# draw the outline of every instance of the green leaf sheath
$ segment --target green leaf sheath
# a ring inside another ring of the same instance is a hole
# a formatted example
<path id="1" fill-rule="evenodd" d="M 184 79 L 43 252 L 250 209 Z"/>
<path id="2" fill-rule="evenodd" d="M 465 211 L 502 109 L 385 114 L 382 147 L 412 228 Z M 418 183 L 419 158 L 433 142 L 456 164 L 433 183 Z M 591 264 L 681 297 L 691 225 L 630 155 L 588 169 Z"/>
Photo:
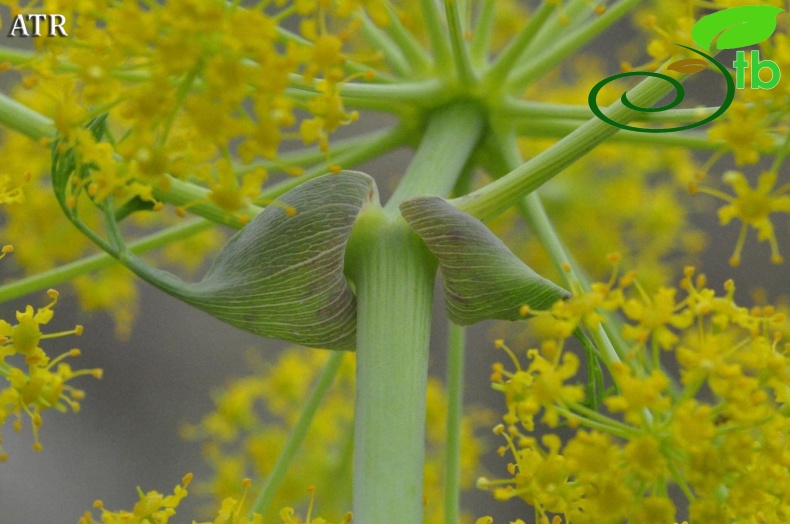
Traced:
<path id="1" fill-rule="evenodd" d="M 423 240 L 431 252 L 437 257 L 444 282 L 446 309 L 451 320 L 460 325 L 470 325 L 486 319 L 515 320 L 523 318 L 520 309 L 525 305 L 532 309 L 546 310 L 556 301 L 570 296 L 568 292 L 536 273 L 511 252 L 482 222 L 456 208 L 444 199 L 437 197 L 417 197 L 401 203 L 400 208 L 403 217 L 409 225 Z"/>
<path id="2" fill-rule="evenodd" d="M 366 174 L 355 172 L 343 172 L 323 176 L 308 182 L 283 195 L 278 202 L 297 211 L 293 217 L 282 206 L 269 206 L 226 244 L 202 281 L 197 284 L 174 290 L 187 302 L 232 325 L 260 335 L 327 349 L 349 350 L 354 348 L 356 333 L 356 301 L 344 275 L 344 258 L 347 241 L 360 210 L 377 196 L 373 180 Z"/>
<path id="3" fill-rule="evenodd" d="M 231 325 L 262 336 L 280 339 L 308 346 L 339 350 L 354 350 L 356 335 L 356 301 L 343 273 L 346 244 L 359 212 L 371 201 L 379 202 L 373 178 L 362 173 L 346 171 L 317 178 L 295 188 L 278 198 L 279 205 L 269 205 L 226 244 L 203 279 L 196 283 L 186 282 L 168 272 L 151 266 L 131 251 L 121 240 L 113 210 L 104 202 L 110 241 L 106 241 L 90 230 L 78 219 L 76 210 L 68 206 L 70 179 L 75 165 L 65 157 L 54 162 L 53 181 L 56 194 L 70 219 L 98 244 L 147 282 L 164 291 Z"/>

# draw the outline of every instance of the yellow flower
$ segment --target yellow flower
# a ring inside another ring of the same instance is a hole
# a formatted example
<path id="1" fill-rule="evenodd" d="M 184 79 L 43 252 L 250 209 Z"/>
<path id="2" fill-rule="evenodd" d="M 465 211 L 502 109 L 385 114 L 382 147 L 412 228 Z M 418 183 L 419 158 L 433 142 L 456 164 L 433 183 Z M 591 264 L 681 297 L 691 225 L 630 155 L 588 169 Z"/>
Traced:
<path id="1" fill-rule="evenodd" d="M 4 204 L 21 203 L 25 200 L 23 191 L 21 186 L 13 186 L 9 176 L 4 174 L 0 176 L 0 204 Z M 31 176 L 27 175 L 27 180 L 29 180 Z"/>
<path id="2" fill-rule="evenodd" d="M 616 363 L 611 366 L 612 375 L 620 390 L 620 394 L 611 396 L 604 399 L 604 403 L 608 409 L 614 412 L 624 412 L 626 421 L 637 426 L 645 423 L 645 409 L 658 412 L 665 412 L 671 407 L 671 400 L 666 394 L 666 390 L 669 385 L 669 381 L 662 371 L 655 371 L 644 377 L 635 376 L 629 367 L 621 363 Z"/>
<path id="3" fill-rule="evenodd" d="M 757 185 L 752 189 L 742 172 L 730 171 L 724 174 L 723 180 L 734 190 L 735 196 L 718 195 L 729 203 L 718 210 L 720 222 L 725 226 L 735 218 L 739 219 L 742 223 L 740 236 L 734 253 L 730 261 L 732 265 L 738 265 L 743 247 L 747 230 L 749 226 L 757 230 L 759 241 L 769 241 L 771 249 L 771 260 L 775 263 L 781 263 L 782 259 L 773 225 L 770 219 L 770 214 L 779 212 L 790 213 L 790 196 L 783 194 L 790 189 L 790 185 L 785 185 L 775 190 L 777 179 L 777 173 L 772 171 L 763 172 L 758 179 Z"/>
<path id="4" fill-rule="evenodd" d="M 645 344 L 650 336 L 664 350 L 670 349 L 677 343 L 678 337 L 669 328 L 685 329 L 689 327 L 693 321 L 693 313 L 687 309 L 680 310 L 682 306 L 677 304 L 675 300 L 676 289 L 662 287 L 650 298 L 645 296 L 642 300 L 636 299 L 628 299 L 623 306 L 623 311 L 629 319 L 639 321 L 637 325 L 626 325 L 623 330 L 623 336 L 628 339 L 636 340 L 641 344 Z"/>
<path id="5" fill-rule="evenodd" d="M 722 140 L 733 150 L 736 164 L 740 165 L 747 164 L 753 164 L 759 161 L 760 153 L 764 152 L 774 145 L 774 139 L 769 131 L 770 127 L 767 121 L 770 115 L 763 105 L 751 106 L 743 102 L 736 101 L 728 109 L 724 117 L 713 124 L 708 132 L 708 136 L 713 140 Z"/>
<path id="6" fill-rule="evenodd" d="M 15 326 L 0 318 L 0 428 L 12 415 L 16 417 L 13 427 L 17 432 L 22 430 L 22 415 L 29 417 L 32 425 L 34 441 L 33 448 L 38 451 L 42 449 L 38 434 L 43 423 L 41 412 L 50 409 L 79 411 L 84 392 L 69 383 L 75 378 L 87 374 L 101 379 L 101 370 L 95 369 L 75 370 L 63 360 L 79 356 L 81 351 L 73 349 L 52 359 L 39 345 L 41 340 L 74 334 L 82 334 L 82 326 L 76 326 L 73 330 L 56 333 L 41 333 L 41 326 L 48 324 L 54 314 L 52 309 L 57 301 L 57 292 L 50 290 L 51 303 L 35 311 L 28 305 L 23 312 L 17 312 Z M 24 356 L 26 371 L 15 365 L 13 360 Z M 0 463 L 7 458 L 0 445 Z M 7 382 L 7 386 L 2 386 L 2 382 Z"/>

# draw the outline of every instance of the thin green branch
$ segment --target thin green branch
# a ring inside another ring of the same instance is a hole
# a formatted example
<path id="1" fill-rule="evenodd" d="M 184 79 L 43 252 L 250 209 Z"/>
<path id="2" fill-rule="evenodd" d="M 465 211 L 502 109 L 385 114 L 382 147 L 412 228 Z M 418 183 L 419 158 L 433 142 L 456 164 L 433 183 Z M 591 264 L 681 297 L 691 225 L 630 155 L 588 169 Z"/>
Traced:
<path id="1" fill-rule="evenodd" d="M 402 178 L 398 187 L 385 206 L 386 210 L 399 214 L 398 206 L 407 198 L 417 195 L 429 195 L 448 196 L 452 190 L 469 157 L 477 145 L 486 125 L 483 113 L 476 104 L 460 102 L 440 109 L 432 113 L 420 144 L 431 144 L 431 148 L 420 146 L 408 169 Z"/>
<path id="2" fill-rule="evenodd" d="M 546 150 L 537 155 L 502 178 L 466 196 L 453 200 L 454 204 L 460 209 L 484 221 L 496 217 L 530 192 L 536 189 L 618 131 L 618 128 L 596 118 L 590 120 Z M 649 77 L 629 91 L 629 100 L 638 107 L 649 107 L 658 101 L 673 87 L 659 78 Z M 607 116 L 617 122 L 628 122 L 638 113 L 630 109 L 619 101 L 607 109 Z"/>
<path id="3" fill-rule="evenodd" d="M 439 9 L 435 0 L 420 0 L 420 8 L 425 22 L 438 71 L 443 72 L 449 71 L 452 67 L 452 56 L 450 47 L 447 36 L 444 30 L 445 25 L 440 15 Z"/>
<path id="4" fill-rule="evenodd" d="M 551 47 L 513 72 L 508 91 L 513 92 L 521 92 L 529 85 L 534 82 L 589 42 L 636 7 L 642 0 L 620 0 L 599 16 L 578 30 L 570 32 Z"/>
<path id="5" fill-rule="evenodd" d="M 586 275 L 578 266 L 565 248 L 559 236 L 546 213 L 539 196 L 534 191 L 518 202 L 519 211 L 529 224 L 549 254 L 555 266 L 563 277 L 569 289 L 590 289 L 590 282 Z M 616 349 L 601 324 L 596 329 L 592 329 L 590 334 L 599 349 L 606 365 L 621 361 L 627 350 L 619 344 Z M 522 159 L 517 146 L 515 135 L 506 131 L 504 135 L 500 132 L 496 142 L 499 146 L 501 158 L 505 165 L 505 170 L 521 164 Z"/>
<path id="6" fill-rule="evenodd" d="M 266 515 L 277 492 L 285 478 L 287 471 L 306 436 L 319 406 L 341 367 L 345 352 L 332 352 L 327 363 L 322 371 L 314 388 L 305 402 L 302 411 L 273 467 L 250 509 L 248 514 L 250 519 L 254 513 Z"/>
<path id="7" fill-rule="evenodd" d="M 0 94 L 0 123 L 34 140 L 39 140 L 54 136 L 55 130 L 53 121 L 45 116 L 4 94 Z"/>
<path id="8" fill-rule="evenodd" d="M 232 212 L 213 203 L 210 198 L 211 190 L 192 183 L 167 176 L 168 184 L 166 189 L 162 189 L 160 185 L 156 184 L 152 186 L 152 193 L 154 198 L 160 201 L 177 206 L 187 206 L 190 213 L 208 219 L 215 223 L 229 226 L 238 229 L 262 211 L 262 207 L 252 204 Z"/>
<path id="9" fill-rule="evenodd" d="M 549 254 L 553 263 L 563 277 L 569 289 L 576 289 L 580 287 L 588 290 L 591 284 L 576 271 L 576 265 L 567 251 L 544 209 L 537 193 L 533 192 L 517 203 L 519 210 Z M 591 336 L 600 350 L 607 365 L 621 361 L 620 356 L 607 336 L 605 331 L 601 328 L 592 330 Z M 502 156 L 510 169 L 521 164 L 521 155 L 516 144 L 516 137 L 513 133 L 499 137 L 499 143 L 502 147 Z"/>
<path id="10" fill-rule="evenodd" d="M 411 65 L 400 48 L 397 43 L 390 39 L 389 35 L 381 30 L 367 15 L 364 10 L 358 10 L 358 18 L 362 24 L 362 30 L 366 38 L 376 49 L 382 53 L 386 61 L 398 75 L 405 77 L 410 77 L 412 70 Z"/>
<path id="11" fill-rule="evenodd" d="M 492 66 L 486 73 L 486 78 L 490 86 L 500 86 L 514 67 L 525 55 L 525 51 L 535 37 L 542 26 L 557 7 L 557 2 L 547 0 L 543 0 L 540 6 L 535 13 L 530 16 L 528 23 L 511 42 L 508 46 L 498 57 Z"/>
<path id="12" fill-rule="evenodd" d="M 510 97 L 506 97 L 499 109 L 513 119 L 526 119 L 545 118 L 579 120 L 587 120 L 594 115 L 589 106 L 554 103 L 536 102 Z M 697 107 L 699 108 L 675 109 L 658 112 L 641 113 L 632 120 L 636 121 L 670 123 L 684 122 L 701 120 L 716 112 L 720 107 Z"/>
<path id="13" fill-rule="evenodd" d="M 5 46 L 0 46 L 0 62 L 5 62 L 11 65 L 21 65 L 31 60 L 35 55 L 34 51 Z"/>
<path id="14" fill-rule="evenodd" d="M 619 142 L 638 143 L 652 145 L 675 146 L 708 151 L 716 151 L 726 147 L 726 142 L 710 140 L 704 132 L 684 131 L 660 134 L 654 133 L 646 133 L 627 130 L 621 130 L 607 140 L 613 143 Z M 566 120 L 538 119 L 530 121 L 523 119 L 517 119 L 514 124 L 519 135 L 537 137 L 564 137 L 581 128 L 586 123 L 582 121 Z"/>
<path id="15" fill-rule="evenodd" d="M 7 62 L 14 66 L 22 66 L 37 57 L 37 53 L 32 50 L 26 50 L 4 46 L 0 46 L 0 62 Z M 147 71 L 135 69 L 140 66 L 131 65 L 127 68 L 117 68 L 110 70 L 109 75 L 113 78 L 133 82 L 145 81 L 151 77 Z M 53 68 L 56 72 L 75 73 L 80 71 L 80 67 L 74 64 L 60 60 Z"/>
<path id="16" fill-rule="evenodd" d="M 471 61 L 465 38 L 466 31 L 462 19 L 461 7 L 458 0 L 452 0 L 450 1 L 445 1 L 445 12 L 448 23 L 451 46 L 454 60 L 455 68 L 459 81 L 464 85 L 469 85 L 473 83 L 476 75 L 472 67 Z"/>
<path id="17" fill-rule="evenodd" d="M 303 149 L 298 149 L 286 152 L 278 156 L 276 160 L 255 161 L 248 164 L 234 164 L 234 174 L 242 175 L 250 171 L 260 168 L 266 169 L 269 174 L 276 173 L 288 173 L 288 168 L 292 167 L 311 166 L 320 167 L 327 171 L 330 163 L 338 164 L 341 158 L 345 159 L 357 151 L 367 151 L 372 147 L 379 147 L 386 146 L 391 149 L 394 136 L 403 139 L 404 134 L 400 128 L 396 127 L 380 130 L 331 142 L 330 154 L 317 148 Z M 350 163 L 346 159 L 342 164 Z"/>
<path id="18" fill-rule="evenodd" d="M 555 11 L 555 15 L 548 20 L 541 28 L 537 36 L 533 40 L 526 50 L 529 56 L 539 50 L 549 47 L 560 37 L 562 33 L 574 30 L 592 13 L 590 0 L 571 0 L 562 3 L 558 10 Z M 585 11 L 587 12 L 587 16 L 577 16 Z"/>
<path id="19" fill-rule="evenodd" d="M 394 42 L 397 43 L 406 58 L 412 66 L 414 71 L 421 73 L 427 71 L 431 64 L 431 60 L 429 56 L 411 32 L 405 28 L 391 4 L 387 2 L 387 7 L 389 18 L 389 23 L 387 27 L 388 33 Z"/>
<path id="20" fill-rule="evenodd" d="M 395 127 L 372 137 L 369 141 L 354 148 L 345 149 L 341 152 L 333 155 L 332 163 L 347 167 L 353 167 L 358 164 L 379 156 L 391 150 L 404 144 L 409 137 L 410 133 L 406 127 Z M 254 201 L 258 204 L 264 204 L 284 194 L 288 191 L 307 181 L 327 173 L 329 169 L 329 162 L 324 162 L 309 169 L 299 177 L 285 180 L 272 186 L 265 191 Z"/>
<path id="21" fill-rule="evenodd" d="M 488 59 L 488 55 L 490 51 L 491 39 L 496 18 L 496 8 L 497 0 L 484 0 L 477 21 L 472 37 L 472 41 L 470 47 L 470 55 L 473 65 L 482 68 Z"/>
<path id="22" fill-rule="evenodd" d="M 394 103 L 405 102 L 422 102 L 428 105 L 438 98 L 442 97 L 443 86 L 437 78 L 422 81 L 410 82 L 403 82 L 395 84 L 374 84 L 350 82 L 342 84 L 340 88 L 340 93 L 346 104 L 351 107 L 359 107 L 379 109 L 385 109 Z M 306 100 L 312 99 L 314 95 L 320 93 L 315 82 L 307 82 L 301 75 L 291 74 L 289 78 L 290 89 L 286 91 L 289 95 Z"/>
<path id="23" fill-rule="evenodd" d="M 11 300 L 40 290 L 53 287 L 87 273 L 108 267 L 116 263 L 115 257 L 103 252 L 24 278 L 15 281 L 0 287 L 0 302 Z M 129 248 L 136 254 L 142 254 L 153 250 L 203 231 L 214 225 L 211 221 L 198 219 L 176 225 L 142 238 L 129 244 Z"/>
<path id="24" fill-rule="evenodd" d="M 450 322 L 448 326 L 447 387 L 448 400 L 445 469 L 444 502 L 445 524 L 457 524 L 460 520 L 461 437 L 463 409 L 464 360 L 465 354 L 466 338 L 465 328 L 454 324 Z"/>

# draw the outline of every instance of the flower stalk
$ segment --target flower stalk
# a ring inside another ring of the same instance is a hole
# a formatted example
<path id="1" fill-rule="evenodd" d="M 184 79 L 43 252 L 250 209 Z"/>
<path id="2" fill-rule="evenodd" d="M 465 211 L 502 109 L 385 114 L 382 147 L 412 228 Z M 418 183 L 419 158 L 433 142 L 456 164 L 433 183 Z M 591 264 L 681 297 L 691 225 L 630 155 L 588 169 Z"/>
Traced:
<path id="1" fill-rule="evenodd" d="M 422 521 L 422 477 L 424 450 L 425 412 L 428 356 L 436 261 L 420 239 L 411 230 L 397 212 L 399 203 L 412 196 L 429 194 L 447 197 L 456 183 L 484 130 L 484 121 L 476 106 L 462 103 L 440 109 L 430 117 L 416 154 L 400 184 L 384 208 L 372 205 L 360 215 L 347 252 L 347 271 L 356 288 L 357 306 L 357 383 L 355 411 L 353 514 L 358 522 L 394 523 Z"/>

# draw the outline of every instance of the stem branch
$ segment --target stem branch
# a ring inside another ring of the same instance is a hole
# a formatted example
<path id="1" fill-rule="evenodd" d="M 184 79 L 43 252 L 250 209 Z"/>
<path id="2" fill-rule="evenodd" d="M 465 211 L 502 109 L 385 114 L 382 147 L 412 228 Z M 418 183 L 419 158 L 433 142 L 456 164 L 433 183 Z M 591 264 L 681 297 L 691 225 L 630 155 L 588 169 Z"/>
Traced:
<path id="1" fill-rule="evenodd" d="M 322 371 L 314 388 L 307 399 L 303 409 L 284 446 L 280 453 L 274 466 L 251 507 L 249 514 L 257 513 L 264 515 L 268 513 L 271 504 L 286 475 L 288 468 L 307 434 L 320 403 L 334 380 L 345 356 L 345 352 L 332 352 L 330 358 Z"/>

